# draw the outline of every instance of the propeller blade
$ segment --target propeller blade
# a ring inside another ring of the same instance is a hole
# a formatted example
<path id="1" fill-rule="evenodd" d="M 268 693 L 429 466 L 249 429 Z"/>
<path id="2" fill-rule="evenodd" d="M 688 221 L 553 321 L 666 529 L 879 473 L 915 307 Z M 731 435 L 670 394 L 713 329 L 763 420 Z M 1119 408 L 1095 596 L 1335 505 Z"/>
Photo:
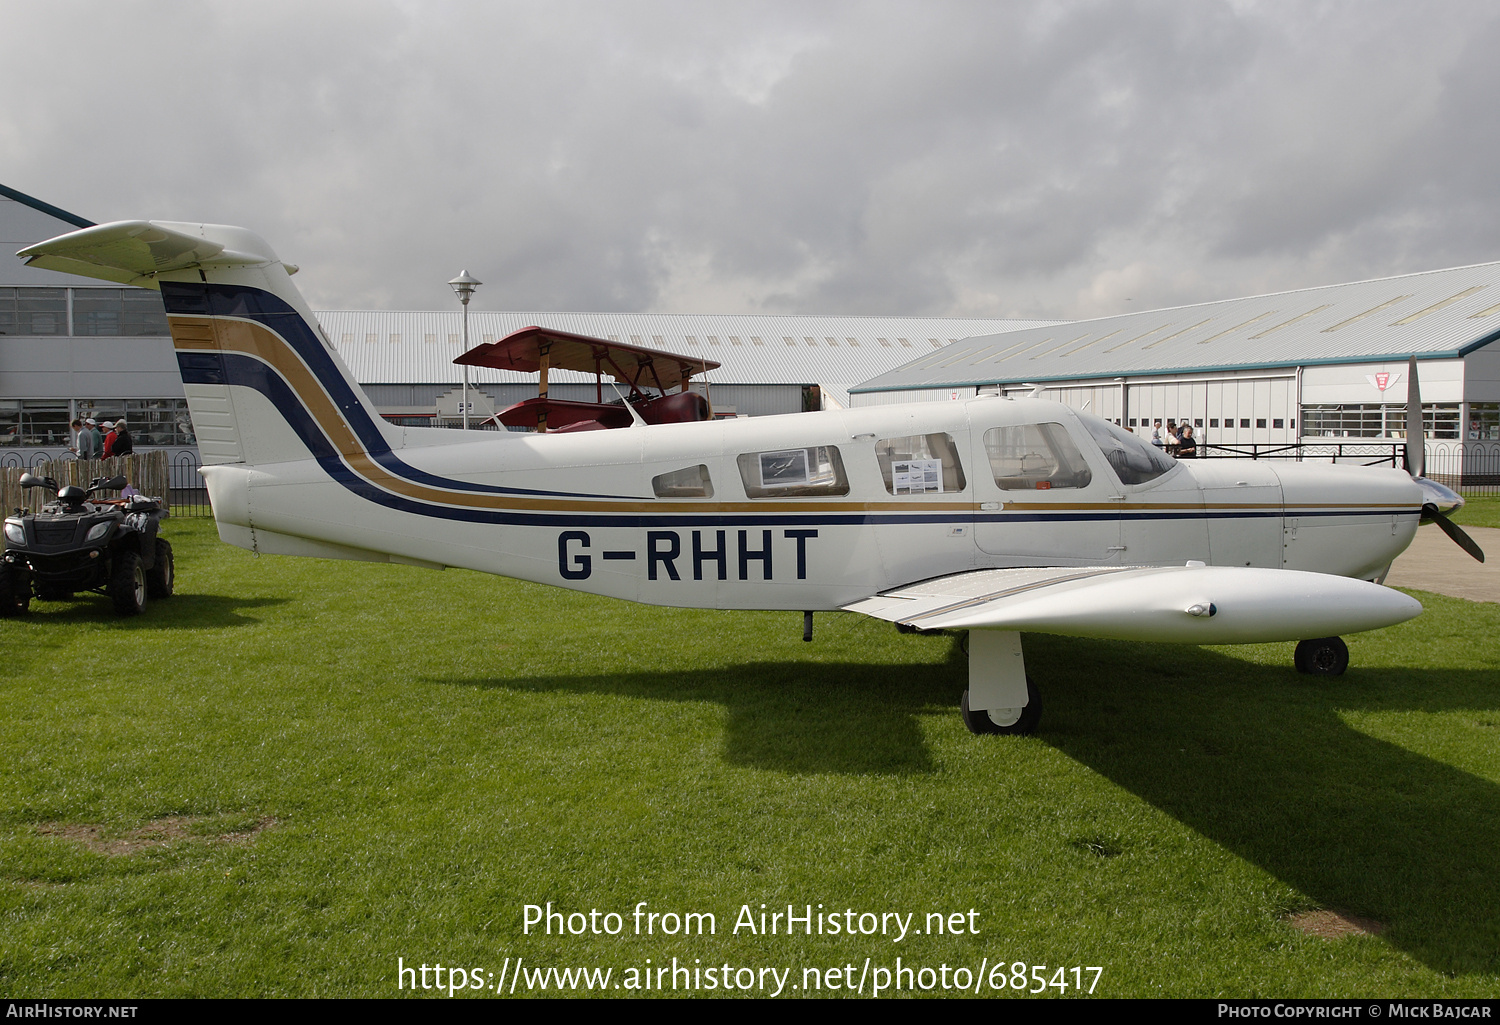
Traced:
<path id="1" fill-rule="evenodd" d="M 1481 548 L 1462 528 L 1434 506 L 1429 504 L 1423 507 L 1423 518 L 1436 523 L 1445 534 L 1481 564 L 1485 562 L 1485 555 Z"/>
<path id="2" fill-rule="evenodd" d="M 1409 359 L 1404 462 L 1406 471 L 1414 477 L 1424 477 L 1425 463 L 1425 439 L 1423 435 L 1423 420 L 1416 358 L 1414 355 Z"/>

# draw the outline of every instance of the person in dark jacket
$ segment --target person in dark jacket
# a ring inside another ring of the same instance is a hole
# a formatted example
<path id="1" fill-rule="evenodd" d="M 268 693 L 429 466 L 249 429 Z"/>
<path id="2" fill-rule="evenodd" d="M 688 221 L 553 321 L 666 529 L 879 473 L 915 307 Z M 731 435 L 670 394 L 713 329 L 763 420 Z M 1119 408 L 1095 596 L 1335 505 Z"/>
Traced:
<path id="1" fill-rule="evenodd" d="M 116 422 L 113 434 L 114 440 L 110 453 L 115 456 L 121 456 L 133 453 L 133 440 L 127 428 L 126 422 L 123 418 Z"/>
<path id="2" fill-rule="evenodd" d="M 1181 433 L 1176 453 L 1177 459 L 1196 458 L 1197 454 L 1197 444 L 1193 434 L 1193 427 L 1185 423 L 1181 428 Z"/>

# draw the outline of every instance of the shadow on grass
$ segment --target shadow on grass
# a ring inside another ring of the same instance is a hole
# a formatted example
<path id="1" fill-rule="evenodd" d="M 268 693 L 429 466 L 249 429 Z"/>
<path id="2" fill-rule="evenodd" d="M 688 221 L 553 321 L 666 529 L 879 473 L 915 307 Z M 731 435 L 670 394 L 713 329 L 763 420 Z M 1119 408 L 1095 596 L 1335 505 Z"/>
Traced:
<path id="1" fill-rule="evenodd" d="M 1201 649 L 1037 637 L 1028 639 L 1028 660 L 1048 702 L 1041 738 L 1205 836 L 1291 885 L 1319 905 L 1370 917 L 1390 925 L 1385 939 L 1438 971 L 1454 974 L 1497 971 L 1500 960 L 1500 785 L 1351 728 L 1338 713 L 1395 711 L 1417 714 L 1473 710 L 1471 750 L 1500 742 L 1499 692 L 1493 670 L 1354 669 L 1345 677 L 1319 681 Z"/>
<path id="2" fill-rule="evenodd" d="M 81 595 L 72 600 L 60 602 L 33 600 L 28 614 L 9 620 L 16 624 L 28 624 L 39 628 L 70 627 L 87 624 L 126 630 L 160 630 L 234 627 L 254 624 L 260 620 L 243 613 L 248 610 L 285 604 L 292 599 L 277 597 L 241 598 L 210 594 L 190 594 L 179 592 L 169 599 L 149 600 L 143 612 L 136 616 L 118 616 L 109 598 L 90 594 Z"/>
<path id="3" fill-rule="evenodd" d="M 539 693 L 598 694 L 665 701 L 715 702 L 728 710 L 724 752 L 728 763 L 793 773 L 918 774 L 936 771 L 918 719 L 919 714 L 955 714 L 962 683 L 961 657 L 956 645 L 946 664 L 887 666 L 839 664 L 753 663 L 704 671 L 492 679 L 439 679 L 432 682 L 483 688 L 501 688 Z"/>

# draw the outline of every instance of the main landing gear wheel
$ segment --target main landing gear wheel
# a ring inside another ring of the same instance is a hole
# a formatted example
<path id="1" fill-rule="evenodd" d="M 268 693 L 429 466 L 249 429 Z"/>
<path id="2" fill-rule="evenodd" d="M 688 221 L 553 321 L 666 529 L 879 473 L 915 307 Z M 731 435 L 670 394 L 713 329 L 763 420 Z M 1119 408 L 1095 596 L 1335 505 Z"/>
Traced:
<path id="1" fill-rule="evenodd" d="M 146 573 L 138 554 L 127 551 L 118 555 L 107 590 L 117 613 L 123 616 L 137 615 L 143 610 L 147 597 L 147 584 Z"/>
<path id="2" fill-rule="evenodd" d="M 1294 664 L 1298 672 L 1314 676 L 1338 676 L 1344 674 L 1349 662 L 1349 653 L 1346 645 L 1339 636 L 1299 641 L 1294 652 Z"/>
<path id="3" fill-rule="evenodd" d="M 1004 735 L 1029 735 L 1037 730 L 1041 713 L 1041 705 L 1034 683 L 1028 674 L 1027 679 L 1028 702 L 1024 708 L 977 710 L 971 710 L 969 706 L 969 690 L 965 688 L 961 701 L 961 710 L 964 723 L 971 732 L 977 735 L 993 734 Z"/>

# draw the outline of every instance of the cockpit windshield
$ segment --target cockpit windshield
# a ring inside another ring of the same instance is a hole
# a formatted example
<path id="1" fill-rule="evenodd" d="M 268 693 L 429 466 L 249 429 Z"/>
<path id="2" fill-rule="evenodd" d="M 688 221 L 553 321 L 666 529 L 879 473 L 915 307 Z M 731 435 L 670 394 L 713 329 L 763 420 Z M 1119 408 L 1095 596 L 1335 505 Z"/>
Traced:
<path id="1" fill-rule="evenodd" d="M 1168 472 L 1176 465 L 1173 459 L 1127 430 L 1091 414 L 1078 412 L 1079 419 L 1100 447 L 1107 461 L 1122 483 L 1127 485 L 1146 483 Z"/>

